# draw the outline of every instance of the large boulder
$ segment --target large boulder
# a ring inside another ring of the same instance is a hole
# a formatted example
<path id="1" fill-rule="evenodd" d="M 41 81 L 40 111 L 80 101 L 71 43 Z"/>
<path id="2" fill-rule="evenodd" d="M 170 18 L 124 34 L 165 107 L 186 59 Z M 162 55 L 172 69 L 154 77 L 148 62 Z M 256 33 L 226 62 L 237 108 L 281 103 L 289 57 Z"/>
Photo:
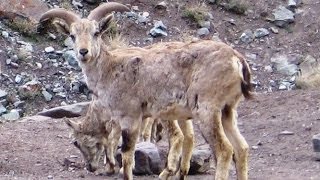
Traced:
<path id="1" fill-rule="evenodd" d="M 39 21 L 41 14 L 49 10 L 48 9 L 47 4 L 40 0 L 1 0 L 0 3 L 0 17 L 9 19 L 13 21 L 18 19 L 22 19 L 27 20 L 27 22 L 33 23 L 37 23 Z"/>
<path id="2" fill-rule="evenodd" d="M 90 102 L 80 102 L 82 103 L 78 103 L 70 105 L 62 106 L 53 108 L 48 110 L 44 110 L 44 111 L 38 113 L 38 115 L 45 116 L 53 118 L 59 118 L 68 117 L 66 118 L 77 117 L 82 116 L 86 114 Z"/>
<path id="3" fill-rule="evenodd" d="M 163 166 L 157 146 L 155 144 L 148 142 L 141 142 L 137 144 L 136 143 L 135 156 L 135 166 L 133 172 L 136 175 L 145 175 L 160 174 L 160 173 L 164 166 Z M 118 152 L 116 158 L 119 164 L 121 165 L 121 154 L 119 150 Z"/>

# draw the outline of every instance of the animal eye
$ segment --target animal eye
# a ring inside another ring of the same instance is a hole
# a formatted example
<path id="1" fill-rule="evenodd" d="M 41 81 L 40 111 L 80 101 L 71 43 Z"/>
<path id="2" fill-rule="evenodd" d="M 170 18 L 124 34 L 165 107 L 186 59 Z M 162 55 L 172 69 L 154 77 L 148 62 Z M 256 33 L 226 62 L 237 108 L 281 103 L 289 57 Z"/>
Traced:
<path id="1" fill-rule="evenodd" d="M 70 35 L 70 37 L 74 42 L 75 40 L 75 36 L 74 35 Z"/>
<path id="2" fill-rule="evenodd" d="M 79 145 L 77 141 L 74 141 L 73 143 L 78 149 L 79 147 Z"/>

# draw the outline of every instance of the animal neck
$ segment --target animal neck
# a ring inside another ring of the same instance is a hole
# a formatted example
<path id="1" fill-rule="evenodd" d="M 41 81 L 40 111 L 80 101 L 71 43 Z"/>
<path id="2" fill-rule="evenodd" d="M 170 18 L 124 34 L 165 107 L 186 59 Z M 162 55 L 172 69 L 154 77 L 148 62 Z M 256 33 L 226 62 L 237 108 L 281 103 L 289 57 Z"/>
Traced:
<path id="1" fill-rule="evenodd" d="M 102 46 L 99 55 L 94 58 L 90 63 L 84 64 L 82 66 L 82 71 L 85 77 L 86 82 L 90 90 L 97 94 L 98 83 L 102 83 L 103 81 L 107 80 L 110 75 L 108 75 L 112 72 L 109 70 L 112 59 L 110 54 L 107 50 L 105 46 Z"/>

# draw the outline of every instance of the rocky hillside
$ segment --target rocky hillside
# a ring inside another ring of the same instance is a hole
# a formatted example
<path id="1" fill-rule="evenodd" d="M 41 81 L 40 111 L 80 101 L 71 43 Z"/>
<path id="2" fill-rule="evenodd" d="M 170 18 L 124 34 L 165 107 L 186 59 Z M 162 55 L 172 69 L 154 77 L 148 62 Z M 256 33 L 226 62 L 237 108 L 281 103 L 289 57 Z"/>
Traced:
<path id="1" fill-rule="evenodd" d="M 118 2 L 128 5 L 133 11 L 121 15 L 116 13 L 117 24 L 111 27 L 108 35 L 113 36 L 120 32 L 126 45 L 135 46 L 146 46 L 155 42 L 179 40 L 186 41 L 195 38 L 210 39 L 227 43 L 245 55 L 251 66 L 254 76 L 253 83 L 258 92 L 289 91 L 300 87 L 303 88 L 316 87 L 319 83 L 317 63 L 320 55 L 319 16 L 320 2 L 312 0 L 292 0 L 286 1 L 266 0 L 194 0 L 190 1 L 176 0 L 159 1 L 155 0 L 119 0 Z M 0 114 L 4 120 L 15 120 L 22 116 L 27 116 L 52 107 L 90 100 L 90 93 L 83 80 L 82 74 L 72 50 L 72 44 L 67 36 L 60 35 L 52 27 L 45 31 L 36 24 L 40 14 L 53 7 L 63 7 L 86 16 L 90 10 L 98 5 L 102 1 L 96 0 L 18 0 L 19 3 L 14 4 L 10 1 L 0 1 L 0 60 L 1 64 L 0 89 Z"/>

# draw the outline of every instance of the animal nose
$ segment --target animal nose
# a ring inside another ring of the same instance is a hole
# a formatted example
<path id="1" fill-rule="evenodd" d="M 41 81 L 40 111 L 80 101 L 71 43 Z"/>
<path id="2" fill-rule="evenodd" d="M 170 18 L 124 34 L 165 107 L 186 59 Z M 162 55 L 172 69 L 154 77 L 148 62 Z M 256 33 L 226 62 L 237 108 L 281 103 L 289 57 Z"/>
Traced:
<path id="1" fill-rule="evenodd" d="M 79 52 L 82 56 L 84 56 L 88 53 L 88 49 L 80 49 Z"/>

